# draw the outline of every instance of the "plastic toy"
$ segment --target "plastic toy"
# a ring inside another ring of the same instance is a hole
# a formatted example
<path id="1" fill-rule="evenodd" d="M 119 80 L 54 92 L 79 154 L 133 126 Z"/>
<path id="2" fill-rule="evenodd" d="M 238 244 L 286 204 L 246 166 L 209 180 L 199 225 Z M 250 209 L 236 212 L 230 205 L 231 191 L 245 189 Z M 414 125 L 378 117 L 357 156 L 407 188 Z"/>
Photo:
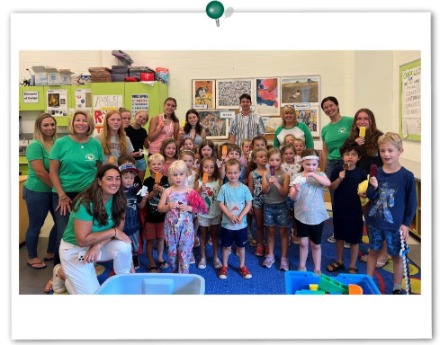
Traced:
<path id="1" fill-rule="evenodd" d="M 350 295 L 363 295 L 363 288 L 360 286 L 356 284 L 348 284 L 349 294 Z"/>
<path id="2" fill-rule="evenodd" d="M 348 287 L 347 285 L 340 282 L 335 279 L 328 276 L 324 274 L 322 274 L 319 282 L 318 289 L 327 292 L 331 294 L 348 294 Z"/>
<path id="3" fill-rule="evenodd" d="M 409 274 L 409 264 L 408 255 L 407 255 L 410 249 L 409 245 L 407 243 L 403 238 L 403 234 L 400 230 L 401 248 L 399 255 L 402 257 L 403 261 L 404 276 L 406 284 L 406 293 L 407 295 L 411 294 L 411 286 Z"/>

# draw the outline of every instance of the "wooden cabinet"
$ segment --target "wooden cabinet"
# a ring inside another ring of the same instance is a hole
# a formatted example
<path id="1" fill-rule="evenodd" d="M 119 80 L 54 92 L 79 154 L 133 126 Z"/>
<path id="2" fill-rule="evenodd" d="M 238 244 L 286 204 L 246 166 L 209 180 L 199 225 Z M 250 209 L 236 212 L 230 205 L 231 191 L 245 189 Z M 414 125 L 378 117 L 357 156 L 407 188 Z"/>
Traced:
<path id="1" fill-rule="evenodd" d="M 412 223 L 411 222 L 410 229 L 411 235 L 420 241 L 421 239 L 421 182 L 420 180 L 416 178 L 416 185 L 417 203 L 417 207 L 415 216 Z"/>
<path id="2" fill-rule="evenodd" d="M 27 178 L 27 176 L 19 176 L 19 243 L 20 245 L 24 243 L 25 241 L 25 237 L 26 233 L 29 223 L 26 203 L 24 199 L 22 197 L 24 184 Z"/>

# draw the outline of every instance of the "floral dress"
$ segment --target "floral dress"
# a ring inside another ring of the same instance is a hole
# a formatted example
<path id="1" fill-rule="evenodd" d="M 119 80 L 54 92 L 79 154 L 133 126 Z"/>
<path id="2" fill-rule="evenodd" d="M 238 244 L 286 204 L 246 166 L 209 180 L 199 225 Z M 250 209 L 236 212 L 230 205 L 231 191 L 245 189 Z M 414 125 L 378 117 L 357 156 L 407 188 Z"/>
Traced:
<path id="1" fill-rule="evenodd" d="M 173 209 L 166 213 L 165 224 L 165 232 L 168 242 L 168 259 L 173 272 L 177 273 L 189 273 L 189 268 L 191 252 L 193 247 L 194 239 L 193 214 L 189 212 L 179 212 L 179 210 Z M 177 202 L 188 204 L 188 190 L 182 193 L 174 191 L 172 187 L 166 203 Z"/>

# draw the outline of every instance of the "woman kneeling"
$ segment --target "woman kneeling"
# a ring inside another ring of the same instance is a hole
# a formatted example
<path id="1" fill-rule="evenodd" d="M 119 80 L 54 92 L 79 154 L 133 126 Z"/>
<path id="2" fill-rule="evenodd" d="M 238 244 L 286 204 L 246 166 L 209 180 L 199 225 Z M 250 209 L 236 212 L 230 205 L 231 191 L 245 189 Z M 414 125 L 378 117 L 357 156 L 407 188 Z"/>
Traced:
<path id="1" fill-rule="evenodd" d="M 119 170 L 116 166 L 107 164 L 101 167 L 98 171 L 95 179 L 91 186 L 76 197 L 73 202 L 73 209 L 63 236 L 60 247 L 60 253 L 61 265 L 54 266 L 53 283 L 53 289 L 57 294 L 66 290 L 71 294 L 94 294 L 100 286 L 96 275 L 94 262 L 113 260 L 113 266 L 115 274 L 131 273 L 132 264 L 131 241 L 123 231 L 126 202 L 123 190 L 121 186 L 121 179 Z"/>

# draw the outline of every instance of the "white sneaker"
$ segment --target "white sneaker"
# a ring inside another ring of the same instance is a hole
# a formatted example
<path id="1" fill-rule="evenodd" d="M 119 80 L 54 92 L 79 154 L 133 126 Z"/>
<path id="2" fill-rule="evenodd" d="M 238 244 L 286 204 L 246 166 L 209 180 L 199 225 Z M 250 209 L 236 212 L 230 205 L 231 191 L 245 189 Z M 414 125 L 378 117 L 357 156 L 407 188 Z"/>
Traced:
<path id="1" fill-rule="evenodd" d="M 344 248 L 347 249 L 351 248 L 351 247 L 350 243 L 344 242 Z"/>
<path id="2" fill-rule="evenodd" d="M 57 264 L 54 268 L 53 270 L 52 287 L 54 293 L 63 293 L 66 291 L 65 282 L 64 280 L 59 277 L 58 272 L 60 268 L 61 270 L 61 264 Z"/>
<path id="3" fill-rule="evenodd" d="M 205 269 L 206 267 L 206 260 L 207 259 L 204 258 L 200 259 L 198 266 L 199 269 Z"/>
<path id="4" fill-rule="evenodd" d="M 190 262 L 190 264 L 195 264 L 195 258 L 193 253 L 191 253 Z"/>
<path id="5" fill-rule="evenodd" d="M 331 236 L 327 238 L 327 242 L 331 243 L 335 243 L 336 241 L 334 237 L 334 234 L 331 235 Z"/>

